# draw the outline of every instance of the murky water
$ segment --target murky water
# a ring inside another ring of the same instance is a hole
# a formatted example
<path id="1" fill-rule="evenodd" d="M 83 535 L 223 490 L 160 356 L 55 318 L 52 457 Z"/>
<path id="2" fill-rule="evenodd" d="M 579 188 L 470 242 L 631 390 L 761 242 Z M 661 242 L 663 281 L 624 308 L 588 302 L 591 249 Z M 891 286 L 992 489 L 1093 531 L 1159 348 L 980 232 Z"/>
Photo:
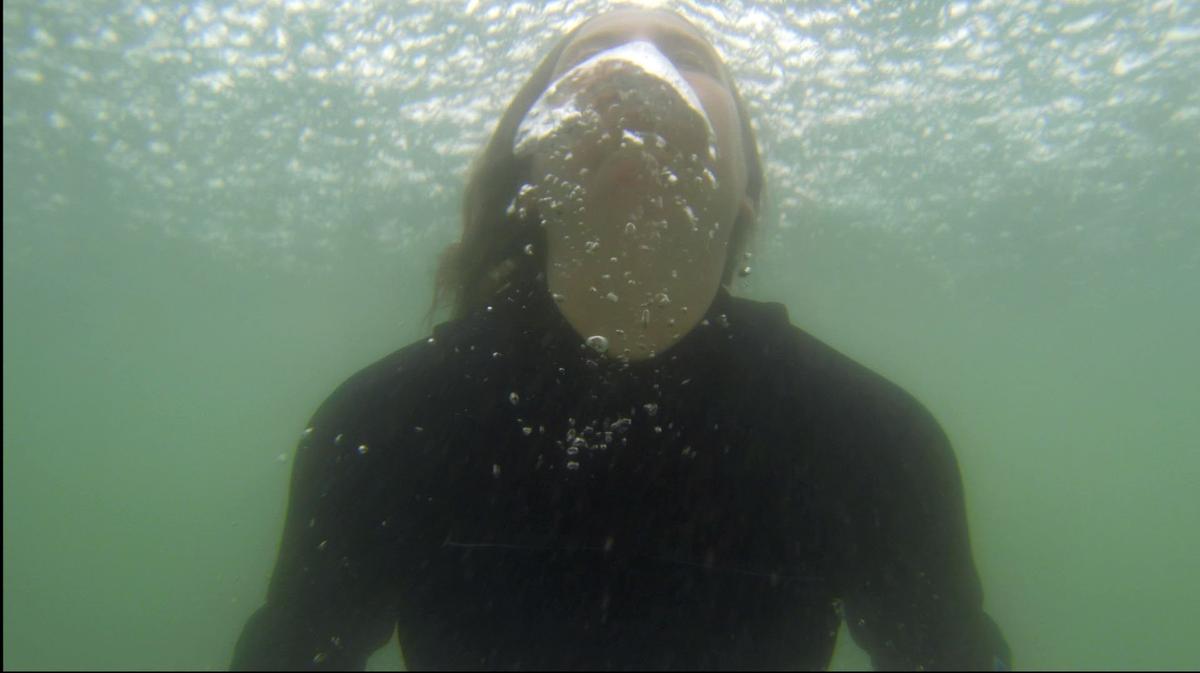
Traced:
<path id="1" fill-rule="evenodd" d="M 510 97 L 555 36 L 605 3 L 344 3 L 309 1 L 156 3 L 13 0 L 4 4 L 4 446 L 4 668 L 222 668 L 245 618 L 262 601 L 280 530 L 293 444 L 315 406 L 350 372 L 424 335 L 436 252 L 455 237 L 463 173 Z M 1200 621 L 1200 495 L 1200 310 L 1200 3 L 1161 2 L 668 3 L 707 31 L 741 83 L 767 160 L 768 203 L 750 275 L 736 283 L 735 294 L 787 303 L 793 322 L 907 387 L 936 414 L 955 445 L 966 484 L 973 543 L 988 600 L 1022 668 L 1196 668 L 1194 634 Z M 865 658 L 843 637 L 834 666 L 864 666 Z M 371 660 L 374 668 L 402 665 L 391 646 Z"/>

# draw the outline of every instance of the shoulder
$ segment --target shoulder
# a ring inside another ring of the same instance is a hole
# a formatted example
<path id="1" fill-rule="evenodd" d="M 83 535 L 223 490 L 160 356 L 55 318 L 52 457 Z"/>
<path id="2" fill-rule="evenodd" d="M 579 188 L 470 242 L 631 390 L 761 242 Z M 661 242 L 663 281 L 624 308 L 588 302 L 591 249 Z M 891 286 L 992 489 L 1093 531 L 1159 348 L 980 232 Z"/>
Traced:
<path id="1" fill-rule="evenodd" d="M 736 356 L 741 362 L 739 368 L 761 378 L 758 387 L 773 391 L 775 399 L 787 399 L 797 417 L 821 423 L 831 431 L 843 429 L 859 437 L 870 435 L 896 441 L 915 432 L 925 435 L 938 435 L 941 431 L 934 417 L 918 399 L 903 387 L 791 322 L 786 306 L 777 302 L 765 302 L 733 297 L 729 305 L 730 319 L 741 322 L 746 336 Z"/>
<path id="2" fill-rule="evenodd" d="M 430 336 L 423 337 L 375 361 L 355 372 L 334 389 L 314 413 L 312 425 L 318 428 L 322 425 L 360 425 L 378 418 L 391 416 L 415 408 L 433 385 L 448 378 L 452 369 L 469 364 L 460 354 L 462 344 L 466 342 L 477 321 L 467 318 L 438 324 Z"/>

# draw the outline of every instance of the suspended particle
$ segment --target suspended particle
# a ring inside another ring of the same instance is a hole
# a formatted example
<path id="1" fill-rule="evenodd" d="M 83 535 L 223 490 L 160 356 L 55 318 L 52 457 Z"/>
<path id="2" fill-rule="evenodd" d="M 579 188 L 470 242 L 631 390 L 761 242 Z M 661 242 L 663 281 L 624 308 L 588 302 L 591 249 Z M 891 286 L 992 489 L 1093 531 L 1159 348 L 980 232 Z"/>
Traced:
<path id="1" fill-rule="evenodd" d="M 532 427 L 528 426 L 524 426 L 522 429 L 523 434 L 527 436 L 531 435 L 532 433 Z"/>
<path id="2" fill-rule="evenodd" d="M 531 257 L 534 253 L 534 246 L 531 244 L 526 244 L 524 247 L 524 254 Z"/>
<path id="3" fill-rule="evenodd" d="M 610 302 L 617 303 L 619 300 L 619 296 L 612 292 L 610 292 L 605 296 Z"/>
<path id="4" fill-rule="evenodd" d="M 743 266 L 739 272 L 740 277 L 748 277 L 751 273 L 751 266 Z"/>
<path id="5" fill-rule="evenodd" d="M 492 473 L 494 478 L 498 478 L 501 473 L 501 467 L 497 464 L 493 464 Z"/>
<path id="6" fill-rule="evenodd" d="M 572 470 L 577 470 L 579 467 L 579 462 L 574 460 L 569 460 L 566 464 L 567 469 Z"/>

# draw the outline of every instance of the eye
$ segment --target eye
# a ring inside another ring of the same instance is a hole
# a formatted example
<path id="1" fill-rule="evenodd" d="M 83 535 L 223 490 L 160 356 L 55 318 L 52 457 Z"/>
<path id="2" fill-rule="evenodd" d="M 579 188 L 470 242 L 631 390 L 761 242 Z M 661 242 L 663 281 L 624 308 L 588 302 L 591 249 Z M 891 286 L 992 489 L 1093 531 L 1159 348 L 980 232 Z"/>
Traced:
<path id="1" fill-rule="evenodd" d="M 577 66 L 599 53 L 603 49 L 602 45 L 594 44 L 572 48 L 567 54 L 568 58 L 565 61 L 567 65 L 567 69 Z"/>
<path id="2" fill-rule="evenodd" d="M 708 60 L 695 51 L 690 49 L 680 49 L 672 52 L 671 59 L 677 68 L 694 71 L 707 72 L 711 71 Z"/>

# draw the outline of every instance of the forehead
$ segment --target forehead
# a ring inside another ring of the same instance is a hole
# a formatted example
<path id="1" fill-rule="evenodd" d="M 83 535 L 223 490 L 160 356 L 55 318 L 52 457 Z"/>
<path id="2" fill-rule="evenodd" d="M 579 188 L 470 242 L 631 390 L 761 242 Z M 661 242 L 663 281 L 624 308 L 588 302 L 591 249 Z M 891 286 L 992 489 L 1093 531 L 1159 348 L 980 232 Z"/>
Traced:
<path id="1" fill-rule="evenodd" d="M 588 21 L 577 32 L 572 41 L 576 42 L 600 35 L 618 34 L 630 37 L 641 37 L 654 38 L 667 36 L 684 37 L 696 40 L 711 48 L 705 36 L 694 26 L 679 16 L 669 11 L 657 10 L 622 9 L 603 14 Z"/>

